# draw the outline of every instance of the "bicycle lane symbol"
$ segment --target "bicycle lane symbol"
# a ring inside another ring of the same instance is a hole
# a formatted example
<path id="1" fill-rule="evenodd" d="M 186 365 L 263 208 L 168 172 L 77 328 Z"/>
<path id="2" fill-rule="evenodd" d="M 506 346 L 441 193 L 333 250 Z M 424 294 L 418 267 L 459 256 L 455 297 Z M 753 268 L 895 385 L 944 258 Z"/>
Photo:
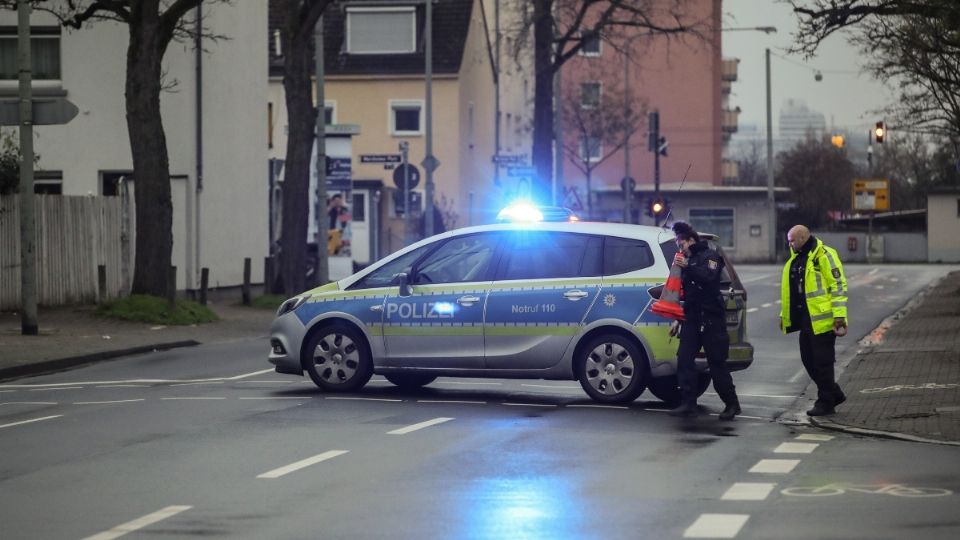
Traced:
<path id="1" fill-rule="evenodd" d="M 873 484 L 867 485 L 836 483 L 832 483 L 822 486 L 807 486 L 786 488 L 780 491 L 785 495 L 803 497 L 840 495 L 850 492 L 913 498 L 938 497 L 952 495 L 953 491 L 947 489 L 927 487 L 914 487 L 901 484 Z"/>

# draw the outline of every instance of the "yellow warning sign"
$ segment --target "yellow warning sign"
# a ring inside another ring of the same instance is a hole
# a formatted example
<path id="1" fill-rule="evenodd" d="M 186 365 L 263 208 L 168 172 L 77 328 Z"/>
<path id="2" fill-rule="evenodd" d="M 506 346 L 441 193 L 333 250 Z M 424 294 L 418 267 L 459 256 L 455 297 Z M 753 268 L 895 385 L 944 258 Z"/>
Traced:
<path id="1" fill-rule="evenodd" d="M 890 209 L 889 186 L 889 180 L 885 179 L 854 179 L 852 186 L 852 205 L 854 211 L 886 211 Z"/>

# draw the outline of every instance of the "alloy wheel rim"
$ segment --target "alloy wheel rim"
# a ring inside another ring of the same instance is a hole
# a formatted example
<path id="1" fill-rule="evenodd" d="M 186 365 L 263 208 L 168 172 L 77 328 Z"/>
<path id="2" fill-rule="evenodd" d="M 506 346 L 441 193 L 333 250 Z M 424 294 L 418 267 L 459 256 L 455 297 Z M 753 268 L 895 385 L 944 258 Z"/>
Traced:
<path id="1" fill-rule="evenodd" d="M 587 356 L 585 369 L 588 382 L 593 389 L 602 395 L 615 396 L 625 391 L 632 381 L 635 373 L 634 359 L 627 349 L 621 345 L 613 342 L 606 342 L 598 345 Z"/>
<path id="2" fill-rule="evenodd" d="M 320 378 L 326 382 L 333 384 L 344 384 L 351 380 L 356 374 L 360 361 L 360 350 L 354 341 L 342 333 L 332 333 L 324 336 L 319 340 L 313 354 L 313 360 Z"/>

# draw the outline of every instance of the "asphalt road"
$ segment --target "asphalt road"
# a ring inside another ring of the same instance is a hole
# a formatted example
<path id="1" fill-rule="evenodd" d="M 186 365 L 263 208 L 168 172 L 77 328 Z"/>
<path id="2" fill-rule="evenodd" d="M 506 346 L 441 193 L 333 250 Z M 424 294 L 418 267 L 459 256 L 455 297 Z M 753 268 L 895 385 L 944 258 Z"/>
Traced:
<path id="1" fill-rule="evenodd" d="M 664 414 L 665 407 L 646 394 L 629 407 L 601 407 L 589 401 L 575 382 L 442 379 L 418 392 L 400 391 L 379 377 L 356 395 L 324 395 L 306 379 L 273 374 L 266 361 L 265 338 L 156 353 L 0 386 L 0 539 L 114 538 L 127 533 L 136 538 L 228 537 L 233 538 L 686 538 L 957 538 L 960 522 L 956 514 L 960 477 L 958 448 L 852 437 L 789 422 L 808 400 L 797 398 L 806 386 L 794 338 L 776 334 L 779 269 L 767 266 L 738 267 L 749 293 L 749 337 L 757 349 L 754 367 L 735 375 L 745 414 L 730 424 L 709 416 L 683 421 Z M 856 342 L 950 266 L 849 266 L 851 334 L 837 344 L 841 358 L 855 354 Z M 715 414 L 721 408 L 718 398 L 709 392 L 700 402 Z"/>

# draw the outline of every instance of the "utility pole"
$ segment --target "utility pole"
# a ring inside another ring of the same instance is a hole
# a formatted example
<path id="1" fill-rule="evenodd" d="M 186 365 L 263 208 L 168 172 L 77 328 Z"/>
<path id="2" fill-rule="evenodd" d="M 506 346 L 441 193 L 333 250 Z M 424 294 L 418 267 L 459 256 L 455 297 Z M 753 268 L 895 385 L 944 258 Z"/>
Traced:
<path id="1" fill-rule="evenodd" d="M 633 184 L 633 180 L 630 174 L 630 141 L 631 131 L 630 126 L 627 126 L 624 134 L 624 176 L 622 182 L 622 187 L 624 191 L 624 223 L 632 223 L 632 213 L 631 208 L 634 188 Z M 624 53 L 624 121 L 633 117 L 630 113 L 631 102 L 630 79 L 630 71 L 629 69 L 632 38 L 627 43 L 626 49 Z"/>
<path id="2" fill-rule="evenodd" d="M 776 262 L 777 220 L 774 188 L 775 190 L 773 155 L 772 130 L 771 80 L 771 52 L 768 47 L 765 51 L 766 77 L 766 106 L 767 140 L 767 193 L 768 221 L 768 246 L 769 258 L 771 262 Z"/>
<path id="3" fill-rule="evenodd" d="M 316 285 L 325 285 L 329 280 L 329 266 L 327 242 L 329 231 L 329 221 L 326 209 L 327 191 L 326 186 L 325 105 L 324 82 L 325 77 L 324 62 L 324 34 L 323 29 L 324 19 L 322 15 L 317 20 L 314 31 L 315 47 L 317 112 L 315 133 L 317 153 L 316 164 L 316 174 L 317 180 L 315 217 L 317 221 L 317 236 L 315 240 L 317 248 L 317 255 L 315 271 Z"/>
<path id="4" fill-rule="evenodd" d="M 500 68 L 501 64 L 500 59 L 500 0 L 495 0 L 494 5 L 494 73 L 495 95 L 495 128 L 494 155 L 499 157 L 501 149 L 501 104 L 500 83 L 501 75 Z M 500 164 L 498 159 L 494 159 L 494 186 L 500 188 Z"/>
<path id="5" fill-rule="evenodd" d="M 430 238 L 434 233 L 434 191 L 433 172 L 439 163 L 433 155 L 432 150 L 432 48 L 433 41 L 432 26 L 433 0 L 427 0 L 425 11 L 425 107 L 425 116 L 426 126 L 425 133 L 426 155 L 422 163 L 426 173 L 425 192 L 426 199 L 425 213 L 425 236 Z"/>
<path id="6" fill-rule="evenodd" d="M 18 0 L 18 44 L 20 119 L 19 128 L 21 159 L 20 166 L 20 236 L 21 258 L 21 335 L 38 335 L 36 264 L 36 230 L 33 163 L 34 159 L 32 120 L 33 116 L 32 101 L 32 64 L 30 34 L 30 23 L 31 5 L 28 0 Z"/>

